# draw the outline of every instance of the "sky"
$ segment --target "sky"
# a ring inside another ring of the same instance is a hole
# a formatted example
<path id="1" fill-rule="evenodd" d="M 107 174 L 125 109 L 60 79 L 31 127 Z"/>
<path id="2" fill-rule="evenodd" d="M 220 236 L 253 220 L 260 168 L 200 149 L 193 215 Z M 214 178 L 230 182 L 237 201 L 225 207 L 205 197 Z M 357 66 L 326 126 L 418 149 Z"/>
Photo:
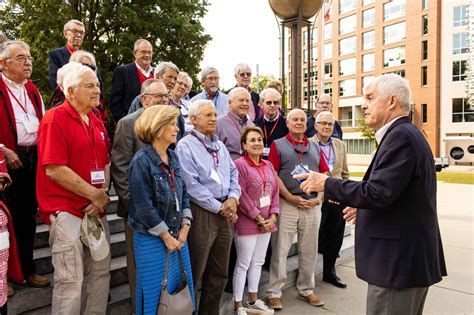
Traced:
<path id="1" fill-rule="evenodd" d="M 280 76 L 279 64 L 280 50 L 278 25 L 267 0 L 210 0 L 207 13 L 202 22 L 206 33 L 212 36 L 212 40 L 205 49 L 204 56 L 200 67 L 213 66 L 219 70 L 220 86 L 227 89 L 235 85 L 235 80 L 233 70 L 238 63 L 248 63 L 252 69 L 253 76 L 256 76 L 256 65 L 259 64 L 259 75 L 272 75 L 277 78 Z"/>

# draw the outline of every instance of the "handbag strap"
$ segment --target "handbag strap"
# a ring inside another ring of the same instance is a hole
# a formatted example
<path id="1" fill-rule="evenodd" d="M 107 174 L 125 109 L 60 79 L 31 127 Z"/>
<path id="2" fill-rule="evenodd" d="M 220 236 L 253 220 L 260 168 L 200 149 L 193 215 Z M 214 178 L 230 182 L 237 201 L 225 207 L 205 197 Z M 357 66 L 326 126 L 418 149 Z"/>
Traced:
<path id="1" fill-rule="evenodd" d="M 164 277 L 162 281 L 162 287 L 163 289 L 166 288 L 168 278 L 169 264 L 169 259 L 171 252 L 167 250 L 166 263 L 165 268 L 165 272 Z M 180 250 L 177 251 L 182 278 L 181 281 L 184 281 L 186 278 L 186 273 L 184 267 Z"/>

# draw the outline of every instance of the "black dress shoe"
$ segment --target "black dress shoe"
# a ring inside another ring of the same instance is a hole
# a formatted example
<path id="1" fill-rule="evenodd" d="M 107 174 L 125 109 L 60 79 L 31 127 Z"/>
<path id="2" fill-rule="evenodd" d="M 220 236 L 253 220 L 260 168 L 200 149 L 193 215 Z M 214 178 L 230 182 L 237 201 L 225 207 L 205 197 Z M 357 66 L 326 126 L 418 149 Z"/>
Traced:
<path id="1" fill-rule="evenodd" d="M 330 283 L 337 287 L 341 288 L 345 288 L 347 287 L 346 283 L 344 283 L 341 279 L 336 276 L 334 277 L 323 277 L 323 281 L 329 283 Z"/>

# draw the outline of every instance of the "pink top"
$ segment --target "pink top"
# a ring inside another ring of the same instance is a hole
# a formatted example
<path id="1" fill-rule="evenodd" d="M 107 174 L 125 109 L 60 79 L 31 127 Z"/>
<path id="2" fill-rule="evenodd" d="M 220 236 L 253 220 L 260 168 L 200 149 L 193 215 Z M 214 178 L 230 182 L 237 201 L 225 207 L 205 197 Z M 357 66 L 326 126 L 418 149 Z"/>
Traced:
<path id="1" fill-rule="evenodd" d="M 252 235 L 262 233 L 258 227 L 258 223 L 255 219 L 259 213 L 265 219 L 269 218 L 271 214 L 279 214 L 279 188 L 276 173 L 271 163 L 265 160 L 261 160 L 261 164 L 258 168 L 250 163 L 244 156 L 234 161 L 239 174 L 239 182 L 241 189 L 241 195 L 237 212 L 239 217 L 234 226 L 235 233 L 239 235 Z M 260 208 L 260 198 L 263 196 L 262 193 L 266 196 L 270 196 L 270 205 Z M 277 229 L 275 224 L 270 232 L 275 232 Z M 263 183 L 265 179 L 266 185 L 264 192 L 263 190 Z"/>

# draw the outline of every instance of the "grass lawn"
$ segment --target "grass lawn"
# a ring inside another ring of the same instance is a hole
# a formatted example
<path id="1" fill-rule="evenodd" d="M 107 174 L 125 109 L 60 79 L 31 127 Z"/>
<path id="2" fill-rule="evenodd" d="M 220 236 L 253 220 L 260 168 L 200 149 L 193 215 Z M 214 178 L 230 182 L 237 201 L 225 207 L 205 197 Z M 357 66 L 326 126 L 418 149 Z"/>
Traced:
<path id="1" fill-rule="evenodd" d="M 449 172 L 444 171 L 440 172 L 436 172 L 438 181 L 442 181 L 447 183 L 464 184 L 469 184 L 474 185 L 474 173 L 469 173 Z M 365 173 L 363 172 L 353 172 L 349 174 L 352 177 L 358 177 L 362 178 L 363 177 Z"/>

